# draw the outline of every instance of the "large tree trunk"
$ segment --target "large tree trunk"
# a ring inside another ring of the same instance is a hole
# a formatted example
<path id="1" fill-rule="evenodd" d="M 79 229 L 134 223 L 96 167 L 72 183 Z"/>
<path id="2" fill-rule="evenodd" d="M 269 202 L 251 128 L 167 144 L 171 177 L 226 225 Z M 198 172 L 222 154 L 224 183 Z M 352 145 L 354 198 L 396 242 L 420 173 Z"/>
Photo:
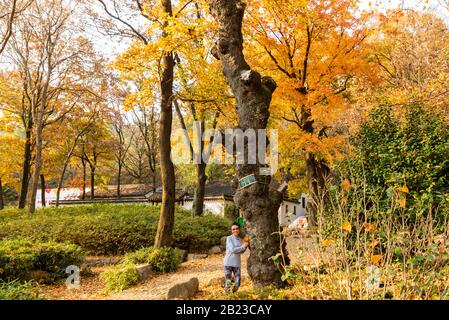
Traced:
<path id="1" fill-rule="evenodd" d="M 161 96 L 160 133 L 160 162 L 162 189 L 162 201 L 161 212 L 154 246 L 158 248 L 172 245 L 173 239 L 174 213 L 175 209 L 175 183 L 174 166 L 170 158 L 171 149 L 172 113 L 173 84 L 174 68 L 173 52 L 166 52 L 163 57 L 161 63 Z M 162 0 L 162 8 L 165 13 L 172 17 L 172 8 L 170 0 Z M 164 31 L 163 37 L 167 36 Z M 168 24 L 165 21 L 164 27 Z"/>
<path id="2" fill-rule="evenodd" d="M 24 149 L 24 155 L 22 169 L 21 182 L 18 205 L 19 209 L 25 209 L 28 192 L 29 182 L 31 170 L 32 146 L 31 136 L 32 134 L 32 118 L 31 113 L 28 116 L 28 124 L 26 130 L 26 139 Z"/>
<path id="3" fill-rule="evenodd" d="M 1 177 L 0 178 L 0 210 L 4 209 L 4 204 L 3 189 Z"/>
<path id="4" fill-rule="evenodd" d="M 45 190 L 46 189 L 45 178 L 43 174 L 40 175 L 41 189 L 41 199 L 42 207 L 46 207 Z"/>
<path id="5" fill-rule="evenodd" d="M 238 126 L 241 130 L 254 129 L 266 129 L 269 116 L 269 110 L 272 94 L 276 88 L 274 80 L 268 77 L 261 77 L 259 73 L 253 71 L 244 59 L 243 51 L 242 22 L 245 8 L 245 4 L 239 0 L 208 0 L 212 14 L 218 23 L 219 27 L 219 39 L 213 51 L 214 56 L 221 60 L 222 65 L 225 76 L 236 98 L 238 117 Z M 279 231 L 278 210 L 283 196 L 278 192 L 269 188 L 270 177 L 259 176 L 260 163 L 248 164 L 247 152 L 248 148 L 246 141 L 245 146 L 245 163 L 237 165 L 237 174 L 239 179 L 252 174 L 256 176 L 258 182 L 242 189 L 238 189 L 233 200 L 243 213 L 245 220 L 245 227 L 250 239 L 250 256 L 248 260 L 248 272 L 253 282 L 254 287 L 258 288 L 272 284 L 281 285 L 281 271 L 270 258 L 275 256 L 283 250 Z M 289 262 L 284 250 L 285 263 Z"/>

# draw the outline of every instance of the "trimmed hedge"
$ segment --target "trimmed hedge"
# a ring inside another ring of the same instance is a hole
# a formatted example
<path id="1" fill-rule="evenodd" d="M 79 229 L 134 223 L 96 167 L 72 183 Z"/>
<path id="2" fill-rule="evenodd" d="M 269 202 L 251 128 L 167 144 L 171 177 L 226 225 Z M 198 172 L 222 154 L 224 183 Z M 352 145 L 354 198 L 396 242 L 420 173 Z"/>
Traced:
<path id="1" fill-rule="evenodd" d="M 80 245 L 88 254 L 105 255 L 112 255 L 135 251 L 143 247 L 149 247 L 153 245 L 159 217 L 160 207 L 143 204 L 92 204 L 57 208 L 53 207 L 39 209 L 34 215 L 30 215 L 24 211 L 9 208 L 0 212 L 0 239 L 24 238 L 43 241 L 68 242 Z M 212 246 L 220 243 L 220 238 L 227 234 L 228 225 L 225 219 L 211 215 L 206 215 L 202 217 L 193 217 L 190 212 L 178 207 L 176 211 L 174 235 L 175 246 L 194 252 L 205 251 Z"/>
<path id="2" fill-rule="evenodd" d="M 49 242 L 40 242 L 22 239 L 4 240 L 0 241 L 0 279 L 6 281 L 20 280 L 21 281 L 31 280 L 37 275 L 43 272 L 48 283 L 61 278 L 66 277 L 65 271 L 68 266 L 73 265 L 80 266 L 84 260 L 85 256 L 83 252 L 79 246 L 73 244 Z"/>

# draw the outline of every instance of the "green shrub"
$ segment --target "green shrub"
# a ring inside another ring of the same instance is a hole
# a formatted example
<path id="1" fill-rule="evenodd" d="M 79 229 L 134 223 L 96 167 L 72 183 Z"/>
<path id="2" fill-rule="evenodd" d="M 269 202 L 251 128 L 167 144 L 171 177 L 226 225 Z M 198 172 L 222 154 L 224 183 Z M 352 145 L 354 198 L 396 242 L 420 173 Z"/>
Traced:
<path id="1" fill-rule="evenodd" d="M 114 204 L 96 204 L 90 205 L 69 206 L 57 208 L 51 207 L 39 209 L 34 215 L 30 215 L 24 211 L 10 208 L 0 211 L 0 239 L 21 237 L 34 240 L 62 242 L 66 241 L 79 245 L 89 254 L 102 255 L 109 255 L 122 254 L 153 245 L 160 213 L 160 207 L 143 204 L 122 205 Z M 178 207 L 176 211 L 174 234 L 175 245 L 193 252 L 205 251 L 212 246 L 220 243 L 220 238 L 228 233 L 226 220 L 218 216 L 208 215 L 201 217 L 193 217 L 189 212 Z"/>
<path id="2" fill-rule="evenodd" d="M 152 247 L 144 248 L 137 251 L 125 255 L 125 261 L 136 264 L 149 264 L 155 272 L 170 272 L 175 271 L 182 262 L 183 258 L 183 254 L 180 250 L 176 248 L 166 247 L 160 249 L 156 249 Z"/>
<path id="3" fill-rule="evenodd" d="M 368 200 L 368 208 L 375 203 L 369 199 L 379 199 L 378 204 L 383 211 L 391 211 L 391 203 L 397 200 L 397 189 L 407 185 L 406 206 L 406 215 L 411 224 L 421 215 L 428 213 L 428 208 L 440 207 L 440 219 L 444 219 L 447 209 L 449 182 L 449 126 L 440 115 L 430 111 L 419 105 L 404 106 L 405 118 L 400 120 L 391 106 L 379 106 L 372 111 L 367 121 L 362 124 L 358 133 L 350 139 L 353 149 L 352 155 L 339 164 L 338 171 L 342 170 L 341 179 L 350 179 L 352 184 L 362 184 L 365 191 L 364 197 Z"/>
<path id="4" fill-rule="evenodd" d="M 164 247 L 166 248 L 156 249 L 151 252 L 149 256 L 149 263 L 155 271 L 162 272 L 169 272 L 176 271 L 179 265 L 182 261 L 182 254 L 179 249 L 168 247 Z"/>
<path id="5" fill-rule="evenodd" d="M 136 284 L 139 280 L 139 275 L 137 270 L 135 264 L 127 261 L 113 267 L 109 270 L 105 271 L 100 274 L 100 278 L 105 282 L 105 290 L 112 292 L 119 292 L 124 290 Z"/>
<path id="6" fill-rule="evenodd" d="M 14 240 L 4 240 L 0 241 L 0 279 L 10 281 L 17 279 L 22 280 L 29 280 L 33 278 L 33 272 L 38 272 L 42 271 L 47 275 L 46 280 L 52 281 L 64 277 L 66 267 L 70 265 L 80 265 L 83 261 L 85 256 L 80 247 L 76 245 L 67 243 L 43 242 L 39 242 L 21 239 Z"/>
<path id="7" fill-rule="evenodd" d="M 150 254 L 154 251 L 154 247 L 146 247 L 138 250 L 134 252 L 132 252 L 125 254 L 124 260 L 137 264 L 148 264 L 150 259 Z"/>
<path id="8" fill-rule="evenodd" d="M 21 283 L 17 281 L 13 281 L 9 282 L 0 281 L 0 300 L 35 300 L 40 299 L 38 293 L 36 283 L 32 282 L 27 282 Z"/>

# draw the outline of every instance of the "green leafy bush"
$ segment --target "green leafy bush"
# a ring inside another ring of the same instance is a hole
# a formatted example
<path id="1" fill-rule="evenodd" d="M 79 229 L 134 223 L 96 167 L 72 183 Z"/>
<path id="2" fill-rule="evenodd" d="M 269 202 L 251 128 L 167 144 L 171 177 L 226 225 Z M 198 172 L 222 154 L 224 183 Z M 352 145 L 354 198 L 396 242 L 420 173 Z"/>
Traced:
<path id="1" fill-rule="evenodd" d="M 182 254 L 179 249 L 168 247 L 159 249 L 155 249 L 150 253 L 149 258 L 149 263 L 155 271 L 162 272 L 171 272 L 176 270 L 182 261 Z"/>
<path id="2" fill-rule="evenodd" d="M 154 251 L 154 247 L 146 247 L 138 250 L 134 252 L 126 253 L 124 259 L 126 261 L 128 261 L 135 264 L 148 264 L 150 259 L 150 254 Z"/>
<path id="3" fill-rule="evenodd" d="M 85 255 L 79 246 L 67 243 L 43 242 L 34 241 L 22 239 L 4 240 L 0 241 L 0 279 L 8 281 L 17 280 L 29 280 L 33 278 L 35 273 L 44 272 L 47 281 L 52 281 L 66 276 L 65 271 L 66 267 L 70 265 L 79 265 L 83 262 Z"/>
<path id="4" fill-rule="evenodd" d="M 420 105 L 411 105 L 404 107 L 403 119 L 398 117 L 391 106 L 379 106 L 373 110 L 367 121 L 363 123 L 358 133 L 350 139 L 354 152 L 339 165 L 341 179 L 350 179 L 351 183 L 362 184 L 365 191 L 365 196 L 372 205 L 375 203 L 370 198 L 378 199 L 380 207 L 386 211 L 392 209 L 391 203 L 397 201 L 397 189 L 406 190 L 406 213 L 411 222 L 415 221 L 417 217 L 427 213 L 430 207 L 440 207 L 439 212 L 443 214 L 448 213 L 449 167 L 449 126 L 441 116 L 425 109 Z"/>
<path id="5" fill-rule="evenodd" d="M 134 251 L 142 247 L 148 247 L 153 245 L 160 213 L 160 207 L 141 204 L 124 205 L 116 204 L 96 204 L 62 207 L 58 208 L 52 207 L 39 209 L 32 217 L 24 211 L 10 208 L 0 211 L 0 239 L 23 237 L 34 240 L 62 242 L 66 241 L 79 245 L 89 254 L 104 255 L 110 255 L 121 254 Z M 220 238 L 228 233 L 226 220 L 218 216 L 208 215 L 201 217 L 193 217 L 190 212 L 178 207 L 176 211 L 174 234 L 175 245 L 193 252 L 205 251 L 212 246 L 220 243 Z"/>
<path id="6" fill-rule="evenodd" d="M 35 300 L 40 299 L 37 289 L 36 283 L 30 281 L 28 282 L 21 283 L 18 281 L 14 281 L 8 282 L 0 281 L 0 300 Z"/>
<path id="7" fill-rule="evenodd" d="M 112 292 L 119 292 L 124 290 L 138 283 L 139 279 L 139 275 L 137 270 L 135 264 L 128 261 L 122 263 L 115 266 L 108 270 L 101 273 L 100 277 L 105 283 L 105 290 Z"/>
<path id="8" fill-rule="evenodd" d="M 152 247 L 143 248 L 132 253 L 125 254 L 125 261 L 137 264 L 149 264 L 154 271 L 161 272 L 170 272 L 175 271 L 182 262 L 183 258 L 182 251 L 176 248 L 166 247 L 160 249 L 156 249 Z"/>

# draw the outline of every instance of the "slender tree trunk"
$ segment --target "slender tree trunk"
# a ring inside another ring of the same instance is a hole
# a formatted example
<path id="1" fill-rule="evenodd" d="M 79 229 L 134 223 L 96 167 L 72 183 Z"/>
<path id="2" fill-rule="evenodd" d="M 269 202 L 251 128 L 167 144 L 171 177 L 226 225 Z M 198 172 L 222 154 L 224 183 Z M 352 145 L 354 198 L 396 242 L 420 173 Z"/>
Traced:
<path id="1" fill-rule="evenodd" d="M 90 188 L 91 186 L 90 199 L 93 200 L 94 200 L 95 194 L 95 189 L 94 191 L 95 185 L 95 172 L 96 168 L 95 167 L 91 167 L 90 176 Z"/>
<path id="2" fill-rule="evenodd" d="M 122 166 L 119 162 L 118 166 L 117 183 L 117 191 L 116 189 L 117 198 L 120 198 L 121 196 L 121 178 L 122 170 Z"/>
<path id="3" fill-rule="evenodd" d="M 71 149 L 64 162 L 59 179 L 57 188 L 56 197 L 56 207 L 60 206 L 59 205 L 60 197 L 60 192 L 62 188 L 63 183 L 65 174 L 66 171 L 71 157 L 73 153 L 74 149 L 76 145 L 76 140 L 74 144 L 74 145 Z M 85 163 L 83 163 L 83 199 L 84 201 L 85 193 L 85 180 L 86 170 Z"/>
<path id="4" fill-rule="evenodd" d="M 194 192 L 194 196 L 192 209 L 193 213 L 195 216 L 199 216 L 203 215 L 204 208 L 205 186 L 207 180 L 206 169 L 206 163 L 196 164 L 197 177 L 196 178 L 196 184 Z"/>
<path id="5" fill-rule="evenodd" d="M 45 178 L 43 174 L 40 175 L 41 189 L 41 199 L 42 207 L 46 207 L 45 190 L 46 187 Z"/>
<path id="6" fill-rule="evenodd" d="M 29 182 L 31 170 L 32 144 L 31 140 L 32 130 L 32 117 L 29 113 L 28 120 L 28 124 L 26 130 L 26 139 L 24 149 L 24 155 L 22 169 L 21 184 L 20 188 L 18 205 L 19 209 L 25 209 L 28 192 Z"/>
<path id="7" fill-rule="evenodd" d="M 4 209 L 4 204 L 3 189 L 1 177 L 0 178 L 0 210 Z"/>
<path id="8" fill-rule="evenodd" d="M 259 73 L 252 70 L 245 60 L 243 52 L 242 22 L 246 5 L 241 0 L 208 0 L 211 12 L 218 24 L 219 30 L 219 38 L 216 46 L 213 50 L 213 55 L 221 61 L 225 76 L 236 98 L 238 117 L 238 127 L 244 131 L 248 129 L 266 129 L 269 116 L 269 110 L 272 94 L 276 88 L 274 80 L 268 77 L 261 77 Z M 245 219 L 245 228 L 250 239 L 250 255 L 248 261 L 248 272 L 256 289 L 272 284 L 281 285 L 281 270 L 270 258 L 282 253 L 284 265 L 289 263 L 284 246 L 279 245 L 283 242 L 279 231 L 278 210 L 282 200 L 282 194 L 269 188 L 270 176 L 260 176 L 261 165 L 258 160 L 255 164 L 248 164 L 248 143 L 247 140 L 244 144 L 245 159 L 244 164 L 237 164 L 237 174 L 239 179 L 254 174 L 258 182 L 237 191 L 233 200 L 242 212 Z"/>
<path id="9" fill-rule="evenodd" d="M 83 178 L 82 195 L 82 200 L 85 200 L 86 198 L 86 167 L 87 165 L 85 160 L 83 159 L 85 158 L 81 158 L 82 165 L 83 169 Z"/>
<path id="10" fill-rule="evenodd" d="M 161 62 L 161 71 L 162 69 L 160 88 L 161 86 L 161 96 L 160 133 L 160 162 L 162 186 L 162 201 L 161 212 L 154 245 L 157 249 L 166 246 L 171 246 L 173 241 L 174 211 L 175 213 L 175 183 L 174 166 L 171 160 L 171 142 L 172 120 L 172 106 L 174 65 L 173 52 L 165 52 Z M 172 17 L 172 6 L 170 0 L 162 0 L 162 8 L 165 13 Z M 167 22 L 164 22 L 164 27 L 167 27 Z M 166 37 L 165 30 L 162 36 Z"/>
<path id="11" fill-rule="evenodd" d="M 34 170 L 31 182 L 31 190 L 29 205 L 29 212 L 34 214 L 36 206 L 36 202 L 37 190 L 40 178 L 41 171 L 42 165 L 42 158 L 43 136 L 43 122 L 44 106 L 46 102 L 46 99 L 42 99 L 42 100 L 36 111 L 35 124 L 35 135 L 36 139 L 35 146 L 36 151 L 35 158 Z"/>
<path id="12" fill-rule="evenodd" d="M 156 190 L 156 172 L 154 171 L 152 171 L 152 191 L 155 192 Z"/>

